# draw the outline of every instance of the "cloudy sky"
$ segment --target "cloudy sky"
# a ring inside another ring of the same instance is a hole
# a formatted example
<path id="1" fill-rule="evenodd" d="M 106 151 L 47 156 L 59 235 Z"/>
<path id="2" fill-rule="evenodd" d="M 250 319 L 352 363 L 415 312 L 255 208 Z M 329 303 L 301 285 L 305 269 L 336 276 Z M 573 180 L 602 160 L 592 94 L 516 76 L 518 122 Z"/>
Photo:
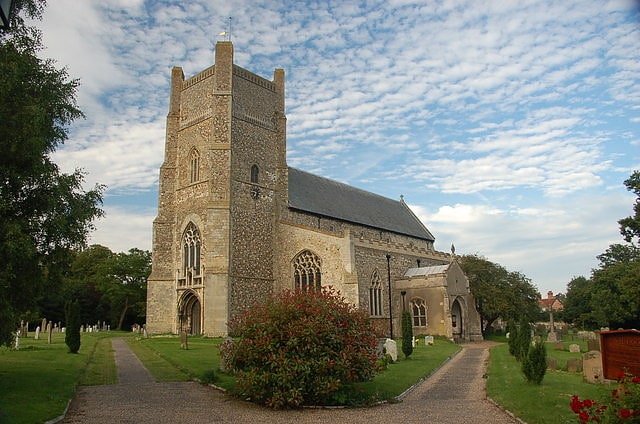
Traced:
<path id="1" fill-rule="evenodd" d="M 621 241 L 616 220 L 631 215 L 634 199 L 622 183 L 640 164 L 640 8 L 637 1 L 562 0 L 458 1 L 366 0 L 362 1 L 224 0 L 159 1 L 153 0 L 50 0 L 43 22 L 45 53 L 82 82 L 77 99 L 87 118 L 72 125 L 70 139 L 54 156 L 65 171 L 83 167 L 89 185 L 100 183 L 108 186 L 104 206 L 107 216 L 98 222 L 91 241 L 121 252 L 134 247 L 150 250 L 152 221 L 156 213 L 159 168 L 163 159 L 165 118 L 168 110 L 170 68 L 181 65 L 187 78 L 213 64 L 215 42 L 227 39 L 219 34 L 230 29 L 237 64 L 271 80 L 274 68 L 285 68 L 289 165 L 395 199 L 404 198 L 435 236 L 437 249 L 447 251 L 453 242 L 458 254 L 475 253 L 529 277 L 542 293 L 564 291 L 572 276 L 588 275 L 610 243 Z"/>

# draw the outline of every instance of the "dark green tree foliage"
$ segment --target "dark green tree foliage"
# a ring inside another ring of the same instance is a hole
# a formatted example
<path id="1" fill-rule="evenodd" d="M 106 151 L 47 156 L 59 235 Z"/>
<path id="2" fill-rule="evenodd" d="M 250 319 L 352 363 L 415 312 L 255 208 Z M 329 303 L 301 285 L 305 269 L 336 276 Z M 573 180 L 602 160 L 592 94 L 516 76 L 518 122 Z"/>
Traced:
<path id="1" fill-rule="evenodd" d="M 514 320 L 510 320 L 508 324 L 508 329 L 509 337 L 508 342 L 509 352 L 512 356 L 516 356 L 517 349 L 518 333 L 518 329 L 516 325 Z"/>
<path id="2" fill-rule="evenodd" d="M 412 317 L 410 311 L 403 311 L 401 325 L 402 323 L 402 351 L 407 359 L 411 355 L 413 351 L 413 336 Z"/>
<path id="3" fill-rule="evenodd" d="M 461 266 L 469 280 L 471 291 L 476 301 L 476 308 L 481 318 L 483 336 L 487 335 L 493 323 L 499 318 L 506 320 L 517 319 L 524 313 L 533 321 L 539 312 L 537 301 L 538 291 L 528 278 L 519 272 L 510 272 L 500 265 L 489 261 L 482 257 L 475 255 L 464 255 L 461 261 Z"/>
<path id="4" fill-rule="evenodd" d="M 319 292 L 285 291 L 261 304 L 257 305 L 230 322 L 231 333 L 240 338 L 234 343 L 224 343 L 221 347 L 221 353 L 226 365 L 236 372 L 239 395 L 254 402 L 274 408 L 295 408 L 311 404 L 321 405 L 339 403 L 341 394 L 353 383 L 369 380 L 376 374 L 376 356 L 377 338 L 366 313 L 349 304 L 332 288 L 324 288 Z"/>
<path id="5" fill-rule="evenodd" d="M 84 245 L 94 217 L 101 216 L 102 186 L 86 192 L 82 189 L 83 176 L 80 171 L 65 175 L 52 160 L 51 155 L 67 138 L 67 125 L 83 115 L 76 106 L 75 97 L 78 81 L 69 80 L 66 70 L 56 69 L 52 60 L 41 60 L 36 54 L 41 48 L 39 31 L 24 26 L 21 12 L 32 18 L 40 18 L 45 2 L 18 0 L 15 5 L 11 31 L 0 33 L 0 120 L 0 221 L 0 334 L 0 343 L 9 343 L 19 319 L 33 315 L 44 288 L 57 286 L 69 265 L 69 250 Z"/>
<path id="6" fill-rule="evenodd" d="M 133 248 L 127 253 L 119 253 L 111 257 L 107 262 L 108 272 L 99 287 L 103 300 L 107 302 L 111 311 L 110 320 L 118 330 L 122 329 L 127 315 L 143 320 L 146 312 L 146 294 L 147 278 L 151 270 L 151 252 Z"/>
<path id="7" fill-rule="evenodd" d="M 529 349 L 526 356 L 523 359 L 521 368 L 527 380 L 528 381 L 535 384 L 540 385 L 546 372 L 547 367 L 546 354 L 546 348 L 545 343 L 538 339 Z"/>
<path id="8" fill-rule="evenodd" d="M 597 328 L 602 327 L 621 328 L 640 328 L 640 248 L 638 244 L 640 237 L 640 171 L 635 171 L 624 183 L 627 189 L 636 195 L 636 200 L 633 207 L 634 215 L 619 220 L 620 232 L 627 244 L 613 244 L 602 254 L 597 257 L 600 261 L 598 269 L 593 270 L 590 278 L 579 277 L 575 278 L 569 283 L 566 300 L 564 317 L 568 321 L 583 328 Z"/>
<path id="9" fill-rule="evenodd" d="M 523 361 L 527 355 L 531 344 L 531 327 L 529 321 L 526 317 L 523 317 L 520 322 L 519 327 L 517 333 L 515 344 L 515 356 L 518 361 Z"/>
<path id="10" fill-rule="evenodd" d="M 78 301 L 74 300 L 75 301 L 69 301 L 66 305 L 66 319 L 65 342 L 69 349 L 69 353 L 78 353 L 81 343 L 80 326 L 81 328 L 80 315 L 80 309 Z"/>

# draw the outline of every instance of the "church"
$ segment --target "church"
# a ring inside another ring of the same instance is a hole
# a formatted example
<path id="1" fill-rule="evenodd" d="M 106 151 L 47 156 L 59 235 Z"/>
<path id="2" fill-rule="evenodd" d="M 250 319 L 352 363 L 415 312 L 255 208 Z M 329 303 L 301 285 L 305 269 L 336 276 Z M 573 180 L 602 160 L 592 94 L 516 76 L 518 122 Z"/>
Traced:
<path id="1" fill-rule="evenodd" d="M 454 255 L 434 250 L 434 237 L 403 200 L 394 200 L 288 166 L 286 155 L 285 75 L 283 69 L 276 69 L 270 81 L 234 64 L 233 44 L 222 40 L 216 46 L 214 65 L 187 79 L 179 66 L 172 69 L 169 108 L 167 117 L 164 161 L 160 169 L 158 212 L 153 224 L 152 270 L 147 287 L 147 333 L 154 334 L 186 332 L 193 335 L 225 336 L 228 332 L 227 324 L 231 318 L 272 294 L 285 289 L 317 290 L 324 286 L 335 287 L 347 301 L 368 311 L 372 322 L 381 334 L 400 336 L 400 317 L 403 310 L 412 311 L 414 335 L 442 335 L 452 339 L 465 341 L 481 339 L 479 316 L 469 289 L 469 284 Z"/>

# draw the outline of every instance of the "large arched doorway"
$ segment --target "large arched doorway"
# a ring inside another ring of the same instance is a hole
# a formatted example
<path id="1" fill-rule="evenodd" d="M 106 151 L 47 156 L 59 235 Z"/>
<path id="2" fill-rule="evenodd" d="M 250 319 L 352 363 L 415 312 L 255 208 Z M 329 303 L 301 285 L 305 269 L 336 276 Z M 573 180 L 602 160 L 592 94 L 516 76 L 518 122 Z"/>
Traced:
<path id="1" fill-rule="evenodd" d="M 179 326 L 179 332 L 185 332 L 192 335 L 200 335 L 202 330 L 201 323 L 202 318 L 201 313 L 201 304 L 197 295 L 192 290 L 186 290 L 180 298 L 178 306 Z"/>
<path id="2" fill-rule="evenodd" d="M 463 334 L 463 321 L 464 323 L 462 309 L 459 299 L 455 299 L 452 305 L 451 310 L 452 331 L 454 340 L 458 340 L 462 338 Z"/>

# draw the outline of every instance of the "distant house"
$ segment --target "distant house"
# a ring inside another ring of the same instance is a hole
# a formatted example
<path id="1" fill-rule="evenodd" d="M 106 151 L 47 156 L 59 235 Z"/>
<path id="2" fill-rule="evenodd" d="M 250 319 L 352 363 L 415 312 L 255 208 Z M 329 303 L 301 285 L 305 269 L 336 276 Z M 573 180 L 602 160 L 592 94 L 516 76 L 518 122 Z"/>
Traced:
<path id="1" fill-rule="evenodd" d="M 559 299 L 554 295 L 552 291 L 547 291 L 547 298 L 543 299 L 541 297 L 543 296 L 539 295 L 540 299 L 538 302 L 540 308 L 544 311 L 554 311 L 554 312 L 563 310 L 563 305 Z"/>

